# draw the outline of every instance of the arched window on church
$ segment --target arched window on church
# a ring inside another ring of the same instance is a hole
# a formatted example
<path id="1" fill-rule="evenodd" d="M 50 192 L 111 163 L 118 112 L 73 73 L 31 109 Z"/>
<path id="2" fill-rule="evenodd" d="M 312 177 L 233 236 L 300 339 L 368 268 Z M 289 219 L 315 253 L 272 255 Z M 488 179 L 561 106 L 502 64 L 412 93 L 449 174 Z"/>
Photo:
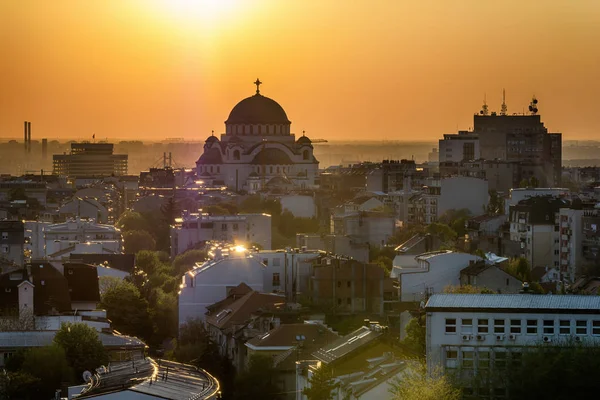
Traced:
<path id="1" fill-rule="evenodd" d="M 213 166 L 210 166 L 210 171 L 212 174 L 213 170 Z"/>
<path id="2" fill-rule="evenodd" d="M 254 132 L 253 125 L 250 125 L 250 133 L 251 135 L 255 133 Z"/>
<path id="3" fill-rule="evenodd" d="M 262 130 L 262 126 L 260 125 L 258 125 L 258 134 L 260 135 Z"/>
<path id="4" fill-rule="evenodd" d="M 234 150 L 233 155 L 233 159 L 236 160 L 240 160 L 240 151 L 238 150 Z"/>
<path id="5" fill-rule="evenodd" d="M 303 160 L 309 160 L 309 152 L 308 150 L 304 150 L 303 153 Z"/>
<path id="6" fill-rule="evenodd" d="M 270 170 L 270 174 L 274 173 L 273 172 L 273 168 L 271 165 Z"/>
<path id="7" fill-rule="evenodd" d="M 277 167 L 277 173 L 281 172 L 280 171 L 280 167 Z"/>

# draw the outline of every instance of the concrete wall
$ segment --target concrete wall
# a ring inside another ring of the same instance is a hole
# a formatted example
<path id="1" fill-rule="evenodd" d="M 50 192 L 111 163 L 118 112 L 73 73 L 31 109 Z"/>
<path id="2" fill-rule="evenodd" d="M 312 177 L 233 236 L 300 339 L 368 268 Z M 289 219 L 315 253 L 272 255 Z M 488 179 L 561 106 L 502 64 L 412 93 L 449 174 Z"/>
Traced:
<path id="1" fill-rule="evenodd" d="M 441 192 L 438 204 L 438 217 L 442 215 L 446 210 L 456 209 L 456 210 L 465 208 L 469 210 L 473 216 L 480 215 L 484 213 L 489 200 L 488 186 L 488 182 L 482 179 L 467 177 L 453 177 L 441 180 Z"/>

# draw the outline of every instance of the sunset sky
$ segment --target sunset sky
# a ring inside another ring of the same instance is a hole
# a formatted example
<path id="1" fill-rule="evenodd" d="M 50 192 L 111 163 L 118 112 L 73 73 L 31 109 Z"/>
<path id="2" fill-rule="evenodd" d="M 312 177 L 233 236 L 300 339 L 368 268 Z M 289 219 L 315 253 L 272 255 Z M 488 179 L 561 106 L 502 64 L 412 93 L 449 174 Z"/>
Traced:
<path id="1" fill-rule="evenodd" d="M 491 111 L 500 108 L 502 88 L 506 88 L 509 113 L 523 111 L 534 93 L 538 97 L 542 119 L 550 130 L 562 132 L 564 140 L 600 138 L 600 0 L 413 1 L 405 0 L 70 0 L 0 0 L 0 138 L 22 138 L 22 120 L 32 121 L 33 138 L 106 138 L 160 140 L 171 136 L 203 141 L 212 131 L 223 133 L 225 120 L 236 102 L 255 93 L 253 82 L 258 76 L 263 83 L 261 93 L 278 101 L 287 112 L 294 133 L 333 140 L 436 140 L 443 134 L 469 128 L 486 92 Z"/>

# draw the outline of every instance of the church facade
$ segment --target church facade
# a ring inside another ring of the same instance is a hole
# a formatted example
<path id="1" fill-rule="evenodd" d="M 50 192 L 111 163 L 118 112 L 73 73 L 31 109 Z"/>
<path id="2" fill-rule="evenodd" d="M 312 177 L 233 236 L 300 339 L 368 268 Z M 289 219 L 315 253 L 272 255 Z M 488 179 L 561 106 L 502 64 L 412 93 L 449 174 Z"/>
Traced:
<path id="1" fill-rule="evenodd" d="M 220 139 L 213 135 L 206 139 L 203 153 L 196 163 L 197 174 L 200 179 L 216 185 L 221 184 L 232 190 L 253 193 L 265 189 L 277 188 L 286 190 L 307 188 L 313 188 L 318 174 L 318 162 L 313 154 L 313 146 L 310 139 L 303 135 L 297 140 L 291 130 L 291 124 L 284 109 L 275 101 L 260 94 L 260 82 L 257 78 L 256 84 L 256 94 L 241 101 L 232 109 L 225 123 L 225 133 L 221 135 Z"/>

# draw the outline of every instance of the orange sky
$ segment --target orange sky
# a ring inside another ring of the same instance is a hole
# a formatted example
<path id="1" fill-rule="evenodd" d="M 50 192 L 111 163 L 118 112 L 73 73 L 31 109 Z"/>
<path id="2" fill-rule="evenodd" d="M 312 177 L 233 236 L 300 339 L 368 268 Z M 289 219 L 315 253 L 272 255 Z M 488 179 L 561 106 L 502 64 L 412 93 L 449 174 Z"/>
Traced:
<path id="1" fill-rule="evenodd" d="M 22 120 L 32 121 L 33 138 L 90 138 L 93 133 L 98 137 L 160 140 L 169 136 L 204 140 L 212 129 L 221 134 L 230 109 L 240 100 L 254 93 L 253 81 L 258 77 L 264 82 L 260 92 L 278 101 L 286 110 L 296 134 L 304 130 L 313 138 L 339 139 L 436 140 L 443 134 L 471 127 L 473 113 L 479 110 L 485 91 L 491 110 L 499 109 L 502 87 L 506 87 L 509 112 L 521 112 L 535 92 L 540 101 L 540 112 L 549 130 L 563 132 L 563 139 L 600 139 L 600 0 L 411 1 L 405 0 L 119 0 L 0 0 L 0 138 L 22 138 Z"/>

